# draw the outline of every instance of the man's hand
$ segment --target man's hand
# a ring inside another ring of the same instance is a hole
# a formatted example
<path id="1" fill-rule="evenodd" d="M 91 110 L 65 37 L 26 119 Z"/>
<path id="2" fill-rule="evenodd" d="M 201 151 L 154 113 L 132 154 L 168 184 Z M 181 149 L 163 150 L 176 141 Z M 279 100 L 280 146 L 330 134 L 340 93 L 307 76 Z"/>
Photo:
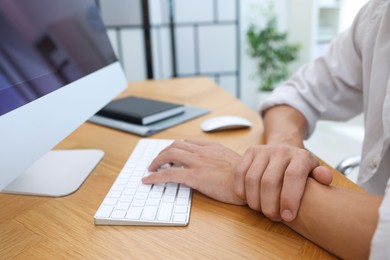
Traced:
<path id="1" fill-rule="evenodd" d="M 296 216 L 305 187 L 306 182 L 309 175 L 322 184 L 329 185 L 332 180 L 332 175 L 330 170 L 319 165 L 318 159 L 308 151 L 294 146 L 280 145 L 260 145 L 249 148 L 243 157 L 218 143 L 195 140 L 188 140 L 184 141 L 176 141 L 164 150 L 154 159 L 149 168 L 152 174 L 143 179 L 143 183 L 153 183 L 172 182 L 181 183 L 191 187 L 212 198 L 227 203 L 241 205 L 248 204 L 252 209 L 260 211 L 273 220 L 278 221 L 282 219 L 286 221 L 292 221 Z M 172 164 L 174 167 L 159 169 L 163 164 Z"/>
<path id="2" fill-rule="evenodd" d="M 181 183 L 193 188 L 214 199 L 231 204 L 246 205 L 246 201 L 238 197 L 234 191 L 234 171 L 241 160 L 241 156 L 235 152 L 217 143 L 197 140 L 186 140 L 184 141 L 176 141 L 171 145 L 162 151 L 151 163 L 149 170 L 154 173 L 142 179 L 143 183 L 155 183 L 170 182 Z M 169 163 L 181 167 L 174 167 L 158 170 L 162 165 Z"/>
<path id="3" fill-rule="evenodd" d="M 258 145 L 247 150 L 243 157 L 241 164 L 237 167 L 235 177 L 235 190 L 237 194 L 242 200 L 246 200 L 248 204 L 252 209 L 260 211 L 266 216 L 275 221 L 283 220 L 289 222 L 295 218 L 300 205 L 300 201 L 303 195 L 308 176 L 311 174 L 314 179 L 323 184 L 328 185 L 332 182 L 332 172 L 328 169 L 319 165 L 318 159 L 312 154 L 306 150 L 295 146 L 285 145 Z"/>

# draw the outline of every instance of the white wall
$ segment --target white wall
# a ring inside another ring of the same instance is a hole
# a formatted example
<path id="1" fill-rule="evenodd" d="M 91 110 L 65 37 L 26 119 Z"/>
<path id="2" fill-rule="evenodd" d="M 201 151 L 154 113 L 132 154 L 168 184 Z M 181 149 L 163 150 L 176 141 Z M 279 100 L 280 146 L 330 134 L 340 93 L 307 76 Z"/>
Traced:
<path id="1" fill-rule="evenodd" d="M 343 0 L 341 6 L 340 27 L 340 31 L 342 31 L 348 28 L 352 23 L 356 15 L 363 5 L 367 3 L 370 0 Z"/>
<path id="2" fill-rule="evenodd" d="M 237 62 L 237 42 L 235 41 L 236 29 L 234 24 L 225 23 L 221 25 L 197 27 L 199 38 L 199 47 L 194 46 L 194 28 L 190 26 L 177 26 L 176 31 L 177 63 L 179 75 L 194 74 L 198 68 L 200 74 L 216 71 L 235 71 Z M 140 0 L 118 0 L 114 3 L 110 0 L 100 0 L 103 11 L 103 16 L 107 21 L 107 15 L 111 17 L 111 23 L 118 25 L 128 25 L 124 30 L 109 29 L 109 35 L 117 53 L 123 57 L 122 62 L 129 80 L 134 81 L 146 79 L 145 60 L 142 29 L 134 25 L 140 24 Z M 250 59 L 247 53 L 246 31 L 250 23 L 254 22 L 259 25 L 264 24 L 264 17 L 261 16 L 259 8 L 264 7 L 268 4 L 268 0 L 238 0 L 240 4 L 240 37 L 238 41 L 240 62 L 240 89 L 242 101 L 254 109 L 256 109 L 258 102 L 257 91 L 260 80 L 254 76 L 256 72 L 256 63 Z M 168 18 L 167 7 L 167 0 L 149 0 L 151 20 L 154 27 L 152 31 L 154 72 L 156 79 L 169 78 L 172 74 L 169 31 L 167 25 Z M 235 20 L 235 0 L 217 0 L 217 10 L 212 11 L 214 0 L 175 0 L 177 21 L 182 23 L 191 22 L 203 23 L 212 22 L 216 16 L 219 21 Z M 300 10 L 308 10 L 305 6 L 299 5 L 300 1 L 284 0 L 273 0 L 275 10 L 278 16 L 280 30 L 291 30 L 300 31 L 301 35 L 313 33 L 300 27 L 291 29 L 289 23 L 291 15 L 296 14 Z M 342 3 L 340 21 L 340 29 L 347 28 L 352 22 L 353 18 L 358 10 L 367 0 L 340 0 Z M 236 94 L 237 80 L 236 75 L 227 74 L 217 78 L 211 77 L 211 79 L 217 80 L 218 84 L 234 95 Z M 306 11 L 299 14 L 304 25 L 311 14 Z M 304 62 L 308 61 L 309 57 L 303 57 Z M 197 64 L 196 59 L 197 53 L 199 55 Z"/>

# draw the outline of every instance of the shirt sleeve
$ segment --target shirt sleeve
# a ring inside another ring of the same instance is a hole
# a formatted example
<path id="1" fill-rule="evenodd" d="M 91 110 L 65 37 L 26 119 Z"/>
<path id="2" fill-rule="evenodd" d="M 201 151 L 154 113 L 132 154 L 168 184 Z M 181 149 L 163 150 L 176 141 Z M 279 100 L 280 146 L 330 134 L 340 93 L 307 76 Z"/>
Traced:
<path id="1" fill-rule="evenodd" d="M 379 209 L 379 217 L 377 227 L 371 242 L 370 259 L 390 259 L 390 248 L 389 244 L 390 238 L 390 178 L 387 185 L 386 193 Z"/>
<path id="2" fill-rule="evenodd" d="M 311 135 L 314 130 L 317 120 L 322 119 L 339 121 L 348 119 L 362 112 L 363 108 L 362 83 L 363 85 L 362 60 L 360 50 L 364 41 L 365 29 L 367 22 L 367 13 L 363 8 L 355 20 L 351 28 L 340 34 L 333 40 L 327 52 L 322 56 L 318 58 L 311 63 L 300 68 L 292 78 L 278 86 L 267 100 L 259 108 L 261 113 L 272 106 L 286 104 L 295 108 L 305 116 L 309 126 L 307 139 Z"/>

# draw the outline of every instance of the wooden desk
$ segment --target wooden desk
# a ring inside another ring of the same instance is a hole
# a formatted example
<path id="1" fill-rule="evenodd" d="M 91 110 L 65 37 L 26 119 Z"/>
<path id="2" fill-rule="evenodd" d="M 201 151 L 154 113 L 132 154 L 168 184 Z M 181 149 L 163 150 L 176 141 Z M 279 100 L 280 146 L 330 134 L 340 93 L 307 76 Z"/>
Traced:
<path id="1" fill-rule="evenodd" d="M 56 148 L 101 148 L 107 153 L 102 161 L 77 192 L 69 196 L 61 198 L 51 198 L 0 194 L 0 259 L 16 258 L 21 259 L 52 259 L 56 258 L 67 259 L 87 258 L 92 259 L 146 259 L 177 258 L 181 259 L 192 258 L 208 259 L 212 258 L 225 259 L 253 259 L 326 258 L 334 257 L 282 224 L 273 222 L 247 207 L 229 205 L 212 200 L 194 191 L 190 222 L 187 227 L 147 227 L 125 226 L 95 226 L 93 218 L 94 214 L 131 152 L 139 137 L 131 134 L 107 128 L 89 123 L 85 123 L 61 143 Z M 248 146 L 259 143 L 263 128 L 257 113 L 246 106 L 207 79 L 180 79 L 173 80 L 132 83 L 123 95 L 135 95 L 147 97 L 157 97 L 163 100 L 181 102 L 211 109 L 212 113 L 159 133 L 150 138 L 168 138 L 179 139 L 197 137 L 218 141 L 233 149 L 242 153 Z M 209 134 L 201 132 L 199 125 L 204 118 L 221 114 L 233 114 L 245 116 L 255 124 L 251 129 Z M 340 175 L 336 179 L 337 184 L 356 187 Z"/>

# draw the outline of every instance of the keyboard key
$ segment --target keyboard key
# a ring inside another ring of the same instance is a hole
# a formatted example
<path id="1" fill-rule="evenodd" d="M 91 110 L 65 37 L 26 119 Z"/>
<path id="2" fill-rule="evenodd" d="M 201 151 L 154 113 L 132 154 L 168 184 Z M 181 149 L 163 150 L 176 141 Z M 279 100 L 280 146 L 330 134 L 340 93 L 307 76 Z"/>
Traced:
<path id="1" fill-rule="evenodd" d="M 129 219 L 136 220 L 140 219 L 141 214 L 143 209 L 142 207 L 131 207 L 127 212 L 126 219 Z"/>
<path id="2" fill-rule="evenodd" d="M 134 199 L 132 202 L 132 207 L 144 207 L 146 202 L 146 200 L 140 200 Z"/>
<path id="3" fill-rule="evenodd" d="M 183 213 L 183 214 L 187 213 L 188 208 L 186 207 L 188 206 L 177 206 L 179 205 L 175 206 L 175 213 Z"/>
<path id="4" fill-rule="evenodd" d="M 127 211 L 129 209 L 130 205 L 130 203 L 118 202 L 118 203 L 115 207 L 116 210 L 123 210 Z"/>
<path id="5" fill-rule="evenodd" d="M 148 192 L 146 193 L 150 192 L 150 191 L 152 187 L 152 185 L 148 185 L 143 184 L 139 185 L 138 192 Z"/>
<path id="6" fill-rule="evenodd" d="M 186 198 L 177 198 L 176 203 L 178 205 L 187 205 L 188 203 L 188 199 Z"/>
<path id="7" fill-rule="evenodd" d="M 102 204 L 107 205 L 112 205 L 112 206 L 116 205 L 116 204 L 118 201 L 118 199 L 114 198 L 106 197 Z"/>
<path id="8" fill-rule="evenodd" d="M 119 199 L 118 201 L 121 202 L 129 203 L 132 202 L 132 201 L 134 197 L 135 196 L 126 195 L 122 195 Z"/>
<path id="9" fill-rule="evenodd" d="M 185 214 L 175 214 L 173 220 L 175 222 L 186 222 L 187 215 Z"/>
<path id="10" fill-rule="evenodd" d="M 165 191 L 165 193 L 163 194 L 167 195 L 176 196 L 177 190 L 176 188 L 173 189 L 168 187 Z"/>
<path id="11" fill-rule="evenodd" d="M 154 206 L 146 206 L 143 211 L 142 215 L 142 219 L 144 220 L 148 220 L 151 221 L 155 219 L 157 213 L 158 207 Z"/>
<path id="12" fill-rule="evenodd" d="M 126 210 L 114 210 L 111 215 L 112 218 L 115 219 L 124 219 L 127 212 Z"/>
<path id="13" fill-rule="evenodd" d="M 159 205 L 161 200 L 159 199 L 155 199 L 152 198 L 148 199 L 146 203 L 147 203 L 147 205 L 157 206 Z"/>
<path id="14" fill-rule="evenodd" d="M 176 198 L 177 197 L 173 196 L 164 195 L 163 200 L 163 202 L 168 203 L 174 203 Z"/>
<path id="15" fill-rule="evenodd" d="M 148 193 L 139 192 L 135 194 L 134 198 L 138 200 L 145 200 L 147 199 L 149 195 Z"/>
<path id="16" fill-rule="evenodd" d="M 190 190 L 186 189 L 179 189 L 178 193 L 178 197 L 183 198 L 189 198 L 190 194 Z"/>
<path id="17" fill-rule="evenodd" d="M 107 197 L 112 198 L 119 198 L 122 192 L 111 190 L 107 195 Z"/>
<path id="18" fill-rule="evenodd" d="M 108 218 L 111 214 L 112 210 L 113 212 L 114 207 L 112 206 L 101 205 L 99 209 L 96 214 L 97 217 L 106 218 Z"/>
<path id="19" fill-rule="evenodd" d="M 160 208 L 159 217 L 158 215 L 158 220 L 163 221 L 169 221 L 171 219 L 173 208 L 173 204 L 169 203 L 171 204 L 164 203 Z"/>

